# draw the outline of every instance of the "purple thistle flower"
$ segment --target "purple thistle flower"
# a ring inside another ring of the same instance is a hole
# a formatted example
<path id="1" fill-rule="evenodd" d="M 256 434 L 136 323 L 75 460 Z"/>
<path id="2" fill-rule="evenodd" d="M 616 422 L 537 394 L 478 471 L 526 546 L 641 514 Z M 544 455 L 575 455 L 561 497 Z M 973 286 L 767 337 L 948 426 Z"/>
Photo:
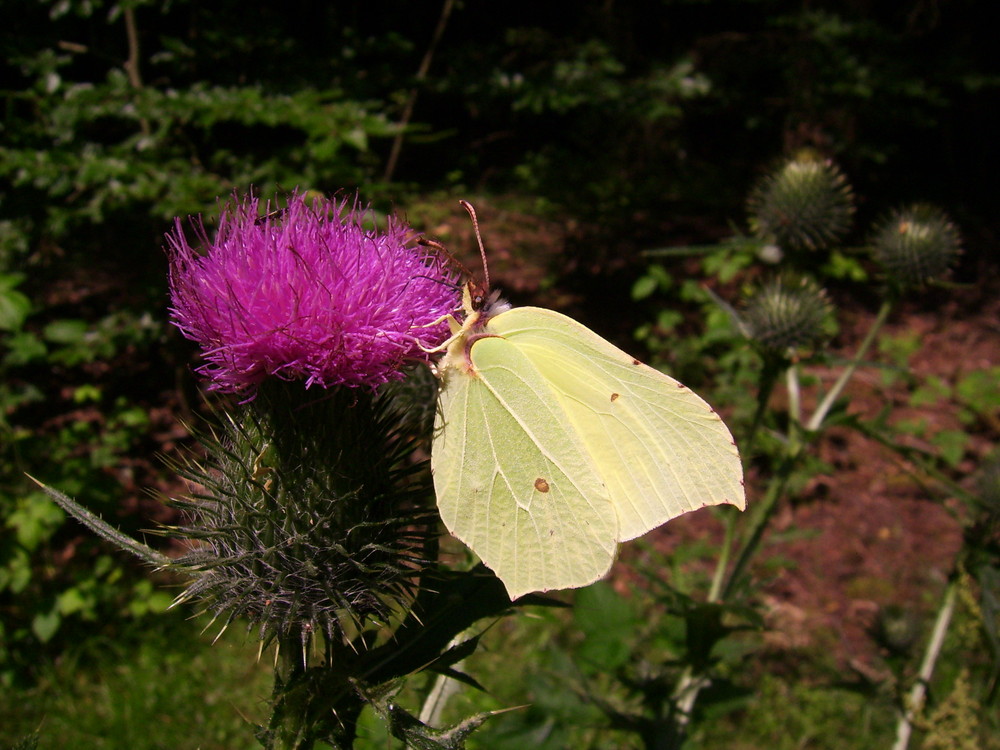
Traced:
<path id="1" fill-rule="evenodd" d="M 284 212 L 258 216 L 259 200 L 252 196 L 231 204 L 221 214 L 216 240 L 209 243 L 202 224 L 192 222 L 209 250 L 203 256 L 189 245 L 178 218 L 174 232 L 167 235 L 170 259 L 171 319 L 184 335 L 200 344 L 207 363 L 197 370 L 211 380 L 210 390 L 253 395 L 256 387 L 269 376 L 290 380 L 305 380 L 306 386 L 376 386 L 402 377 L 401 367 L 409 361 L 429 359 L 425 350 L 442 342 L 448 334 L 447 324 L 427 325 L 456 309 L 459 300 L 454 279 L 442 258 L 414 244 L 415 234 L 404 224 L 392 221 L 384 232 L 362 228 L 364 213 L 355 205 L 323 199 L 311 201 L 296 193 Z"/>

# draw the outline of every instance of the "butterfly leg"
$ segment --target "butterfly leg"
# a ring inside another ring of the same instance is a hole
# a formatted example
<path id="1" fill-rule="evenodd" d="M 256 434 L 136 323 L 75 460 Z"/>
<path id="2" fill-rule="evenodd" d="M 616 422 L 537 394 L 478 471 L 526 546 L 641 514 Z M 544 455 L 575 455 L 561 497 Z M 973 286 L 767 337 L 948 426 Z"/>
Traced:
<path id="1" fill-rule="evenodd" d="M 431 348 L 428 348 L 418 341 L 417 346 L 426 353 L 437 353 L 445 350 L 458 338 L 462 335 L 463 331 L 462 325 L 453 315 L 449 313 L 430 323 L 419 326 L 420 327 L 433 327 L 443 322 L 447 321 L 452 334 L 446 341 L 439 345 Z"/>

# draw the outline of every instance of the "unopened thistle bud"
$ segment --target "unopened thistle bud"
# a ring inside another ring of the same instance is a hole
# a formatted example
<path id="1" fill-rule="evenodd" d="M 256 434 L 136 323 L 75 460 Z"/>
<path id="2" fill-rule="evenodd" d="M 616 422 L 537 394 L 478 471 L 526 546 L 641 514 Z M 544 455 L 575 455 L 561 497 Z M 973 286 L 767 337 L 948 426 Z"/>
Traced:
<path id="1" fill-rule="evenodd" d="M 812 279 L 787 277 L 773 278 L 763 283 L 749 298 L 740 317 L 740 323 L 743 333 L 766 352 L 783 356 L 791 351 L 812 346 L 823 339 L 830 311 L 830 306 L 824 291 Z"/>
<path id="2" fill-rule="evenodd" d="M 961 239 L 957 229 L 943 212 L 932 206 L 919 204 L 897 210 L 876 226 L 871 242 L 873 254 L 884 269 L 888 278 L 901 288 L 919 287 L 943 276 L 961 251 Z"/>
<path id="3" fill-rule="evenodd" d="M 850 230 L 854 211 L 852 192 L 843 173 L 830 161 L 821 159 L 808 153 L 803 153 L 785 162 L 776 170 L 762 179 L 752 191 L 748 203 L 752 231 L 764 241 L 773 243 L 786 250 L 815 250 L 825 248 L 838 241 Z"/>

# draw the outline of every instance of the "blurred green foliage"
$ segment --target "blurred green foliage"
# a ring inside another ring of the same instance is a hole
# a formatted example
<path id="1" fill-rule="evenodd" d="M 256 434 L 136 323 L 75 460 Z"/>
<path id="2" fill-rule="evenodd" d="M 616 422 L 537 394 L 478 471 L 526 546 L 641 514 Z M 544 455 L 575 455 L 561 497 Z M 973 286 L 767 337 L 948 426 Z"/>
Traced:
<path id="1" fill-rule="evenodd" d="M 244 641 L 240 628 L 211 645 L 212 636 L 192 633 L 191 623 L 178 613 L 158 616 L 156 628 L 138 622 L 125 629 L 119 638 L 92 637 L 71 645 L 57 664 L 41 665 L 34 686 L 18 690 L 0 686 L 0 747 L 14 747 L 17 740 L 37 734 L 39 750 L 54 750 L 65 747 L 149 750 L 156 748 L 231 750 L 254 747 L 254 723 L 264 718 L 259 696 L 267 693 L 271 678 L 268 660 L 255 661 L 255 648 Z"/>

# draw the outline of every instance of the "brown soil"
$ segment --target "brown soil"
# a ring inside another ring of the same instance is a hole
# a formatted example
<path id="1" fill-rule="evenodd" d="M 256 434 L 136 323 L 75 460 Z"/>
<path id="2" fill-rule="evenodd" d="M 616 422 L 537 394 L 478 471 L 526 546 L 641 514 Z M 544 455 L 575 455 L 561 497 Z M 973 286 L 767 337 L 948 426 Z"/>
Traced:
<path id="1" fill-rule="evenodd" d="M 766 557 L 790 560 L 766 588 L 772 630 L 767 641 L 779 647 L 835 646 L 837 660 L 861 669 L 875 661 L 879 651 L 869 631 L 879 610 L 894 606 L 925 613 L 935 609 L 961 546 L 962 505 L 938 485 L 924 483 L 919 472 L 895 453 L 852 430 L 834 428 L 819 443 L 819 457 L 834 470 L 814 477 L 803 491 L 778 513 L 771 535 L 778 538 L 790 530 L 814 532 L 814 536 L 797 535 L 770 545 Z M 885 336 L 919 334 L 922 346 L 911 360 L 911 373 L 921 379 L 936 375 L 952 385 L 967 371 L 1000 366 L 1000 339 L 996 336 L 997 301 L 970 315 L 952 302 L 935 314 L 907 310 L 886 328 Z M 909 386 L 901 380 L 885 388 L 879 370 L 861 370 L 848 389 L 850 413 L 874 419 L 887 405 L 893 405 L 892 421 L 920 419 L 926 423 L 925 439 L 904 439 L 918 448 L 934 449 L 928 440 L 940 431 L 961 428 L 954 403 L 947 400 L 917 409 L 907 406 Z M 998 435 L 985 430 L 976 435 L 953 476 L 964 484 Z M 844 336 L 843 355 L 847 356 L 871 324 L 871 314 L 856 314 Z"/>

